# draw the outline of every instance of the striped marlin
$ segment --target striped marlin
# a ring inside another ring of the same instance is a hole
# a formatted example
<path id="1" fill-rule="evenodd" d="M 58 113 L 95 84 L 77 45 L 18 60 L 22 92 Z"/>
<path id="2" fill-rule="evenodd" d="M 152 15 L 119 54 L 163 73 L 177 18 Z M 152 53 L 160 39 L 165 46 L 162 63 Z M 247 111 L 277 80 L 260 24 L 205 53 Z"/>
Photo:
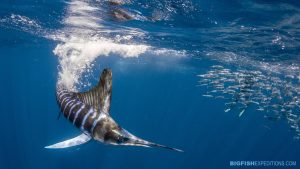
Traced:
<path id="1" fill-rule="evenodd" d="M 61 111 L 66 118 L 82 131 L 82 134 L 74 138 L 51 145 L 44 148 L 54 149 L 71 147 L 83 144 L 93 139 L 94 140 L 105 143 L 115 145 L 141 146 L 148 147 L 159 147 L 177 151 L 182 152 L 182 150 L 154 143 L 147 141 L 135 136 L 124 129 L 120 126 L 111 118 L 110 113 L 110 107 L 112 88 L 112 71 L 109 69 L 104 69 L 100 77 L 99 83 L 89 91 L 80 93 L 68 91 L 62 87 L 57 86 L 56 93 L 57 101 Z"/>

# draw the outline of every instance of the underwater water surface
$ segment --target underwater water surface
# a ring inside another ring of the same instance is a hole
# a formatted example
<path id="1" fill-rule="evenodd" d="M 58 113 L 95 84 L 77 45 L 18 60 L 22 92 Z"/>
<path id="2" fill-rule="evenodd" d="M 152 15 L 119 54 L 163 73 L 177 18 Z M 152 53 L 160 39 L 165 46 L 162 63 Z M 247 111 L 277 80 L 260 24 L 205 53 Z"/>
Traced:
<path id="1" fill-rule="evenodd" d="M 113 169 L 120 168 L 166 169 L 233 168 L 298 168 L 300 161 L 300 93 L 300 2 L 292 0 L 288 1 L 248 0 L 241 1 L 203 0 L 127 0 L 119 1 L 91 0 L 17 1 L 3 0 L 0 4 L 0 55 L 1 95 L 0 110 L 2 117 L 1 128 L 0 169 L 97 168 Z M 111 107 L 111 115 L 115 121 L 127 130 L 143 139 L 181 149 L 183 153 L 156 148 L 106 145 L 95 141 L 71 148 L 54 150 L 43 148 L 48 145 L 77 136 L 81 132 L 64 117 L 57 118 L 60 111 L 55 97 L 56 85 L 60 84 L 72 91 L 85 91 L 97 84 L 103 68 L 111 68 L 113 75 L 113 81 Z M 230 166 L 231 161 L 276 161 L 293 162 L 293 165 L 277 166 Z"/>

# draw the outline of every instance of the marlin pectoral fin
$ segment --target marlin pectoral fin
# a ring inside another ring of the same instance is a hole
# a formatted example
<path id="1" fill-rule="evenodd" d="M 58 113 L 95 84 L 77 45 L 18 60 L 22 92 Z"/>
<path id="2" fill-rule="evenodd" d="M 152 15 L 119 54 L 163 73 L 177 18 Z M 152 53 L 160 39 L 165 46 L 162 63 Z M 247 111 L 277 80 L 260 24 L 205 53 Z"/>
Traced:
<path id="1" fill-rule="evenodd" d="M 47 146 L 44 148 L 51 149 L 55 149 L 66 148 L 75 146 L 88 142 L 91 138 L 91 136 L 84 134 L 82 134 L 74 138 L 64 141 L 48 146 Z"/>

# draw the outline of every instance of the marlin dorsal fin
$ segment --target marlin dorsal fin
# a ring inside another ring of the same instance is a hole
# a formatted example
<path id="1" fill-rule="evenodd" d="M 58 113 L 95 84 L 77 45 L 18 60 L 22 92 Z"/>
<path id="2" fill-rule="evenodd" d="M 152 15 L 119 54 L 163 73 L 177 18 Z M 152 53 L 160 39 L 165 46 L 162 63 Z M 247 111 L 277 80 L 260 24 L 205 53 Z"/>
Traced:
<path id="1" fill-rule="evenodd" d="M 90 90 L 86 92 L 78 93 L 77 92 L 77 97 L 81 100 L 86 104 L 87 104 L 94 107 L 93 108 L 99 112 L 109 113 L 110 109 L 111 96 L 112 90 L 112 71 L 109 69 L 104 69 L 100 77 L 100 79 L 97 86 L 94 87 Z"/>

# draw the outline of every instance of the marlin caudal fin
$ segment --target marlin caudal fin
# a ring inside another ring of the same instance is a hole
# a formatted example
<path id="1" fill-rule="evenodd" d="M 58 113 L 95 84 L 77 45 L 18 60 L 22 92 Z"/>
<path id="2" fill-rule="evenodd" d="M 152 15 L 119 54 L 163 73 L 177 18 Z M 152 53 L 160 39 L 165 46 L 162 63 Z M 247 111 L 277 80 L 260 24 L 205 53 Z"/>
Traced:
<path id="1" fill-rule="evenodd" d="M 109 113 L 110 109 L 111 96 L 112 90 L 112 71 L 109 69 L 104 69 L 100 77 L 99 84 L 87 92 L 77 93 L 77 96 L 86 104 L 93 106 L 94 109 L 100 112 Z"/>
<path id="2" fill-rule="evenodd" d="M 44 148 L 51 149 L 55 149 L 66 148 L 75 146 L 86 143 L 87 142 L 92 138 L 90 136 L 85 134 L 82 134 L 74 138 L 64 141 L 48 146 L 47 146 Z"/>

